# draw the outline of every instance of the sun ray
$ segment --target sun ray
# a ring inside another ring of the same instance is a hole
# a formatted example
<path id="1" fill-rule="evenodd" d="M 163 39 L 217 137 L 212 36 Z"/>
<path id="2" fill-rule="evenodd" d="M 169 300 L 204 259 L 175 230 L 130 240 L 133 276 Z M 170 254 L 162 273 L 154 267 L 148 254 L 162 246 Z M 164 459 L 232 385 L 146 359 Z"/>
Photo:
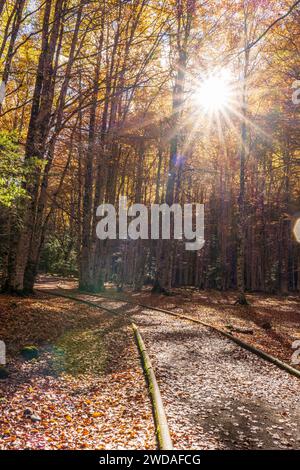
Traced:
<path id="1" fill-rule="evenodd" d="M 216 112 L 226 107 L 230 99 L 231 92 L 230 87 L 228 83 L 224 78 L 217 76 L 211 76 L 204 80 L 199 88 L 199 90 L 195 93 L 194 97 L 196 101 L 206 112 Z"/>

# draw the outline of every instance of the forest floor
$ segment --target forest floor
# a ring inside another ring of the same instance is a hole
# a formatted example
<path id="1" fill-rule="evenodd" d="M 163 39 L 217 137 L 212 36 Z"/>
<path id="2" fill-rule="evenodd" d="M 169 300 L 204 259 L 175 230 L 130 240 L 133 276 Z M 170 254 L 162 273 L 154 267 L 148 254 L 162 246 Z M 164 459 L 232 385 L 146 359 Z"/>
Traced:
<path id="1" fill-rule="evenodd" d="M 153 295 L 150 288 L 146 288 L 139 292 L 134 292 L 128 288 L 121 293 L 117 293 L 114 286 L 107 285 L 104 295 L 119 298 L 168 310 L 173 312 L 190 316 L 229 332 L 228 326 L 241 329 L 252 330 L 254 334 L 234 332 L 235 336 L 252 345 L 290 364 L 294 351 L 292 347 L 293 342 L 300 339 L 300 295 L 285 296 L 256 293 L 247 293 L 248 306 L 235 305 L 237 295 L 235 291 L 225 292 L 210 290 L 203 291 L 191 288 L 178 288 L 173 290 L 173 296 Z M 58 287 L 63 290 L 76 292 L 78 281 L 56 277 L 41 276 L 40 281 L 37 285 L 47 289 L 54 289 Z M 294 367 L 300 370 L 300 365 Z"/>
<path id="2" fill-rule="evenodd" d="M 172 311 L 176 313 L 185 314 L 222 329 L 230 332 L 229 326 L 243 330 L 253 330 L 252 334 L 234 331 L 233 334 L 244 341 L 290 364 L 293 351 L 292 346 L 293 342 L 300 339 L 300 296 L 270 296 L 262 294 L 247 294 L 249 306 L 235 305 L 236 297 L 236 292 L 201 291 L 192 289 L 187 292 L 183 289 L 174 289 L 174 297 L 158 296 L 153 296 L 149 290 L 142 293 L 130 293 L 129 297 L 138 302 Z M 294 366 L 300 370 L 299 366 Z"/>
<path id="3" fill-rule="evenodd" d="M 0 449 L 154 449 L 156 444 L 151 404 L 131 328 L 125 316 L 114 316 L 78 303 L 41 294 L 28 299 L 0 295 L 0 339 L 5 341 L 7 348 L 7 368 L 10 377 L 0 381 Z M 34 344 L 39 347 L 39 357 L 30 361 L 23 359 L 20 354 L 21 347 Z"/>
<path id="4" fill-rule="evenodd" d="M 165 315 L 159 312 L 142 310 L 133 315 L 135 321 L 139 326 L 156 372 L 156 376 L 159 384 L 175 449 L 233 450 L 274 449 L 300 449 L 300 380 L 292 376 L 240 347 L 209 328 Z"/>
<path id="5" fill-rule="evenodd" d="M 48 297 L 47 290 L 59 289 L 66 293 L 76 293 L 76 282 L 54 277 L 41 277 L 37 287 L 45 291 L 29 299 L 0 297 L 1 313 L 0 337 L 8 343 L 10 377 L 0 382 L 0 406 L 3 418 L 0 427 L 0 448 L 90 448 L 107 449 L 156 448 L 150 403 L 132 333 L 129 326 L 132 319 L 139 325 L 155 368 L 165 406 L 175 449 L 300 449 L 300 381 L 294 377 L 241 348 L 209 328 L 119 301 L 80 294 L 82 298 L 114 311 L 112 315 L 66 299 Z M 111 286 L 107 286 L 105 295 L 120 297 L 190 315 L 225 329 L 227 325 L 251 328 L 254 334 L 233 333 L 243 339 L 290 363 L 293 341 L 299 337 L 300 301 L 295 297 L 269 297 L 261 295 L 248 295 L 251 305 L 246 307 L 234 306 L 234 293 L 202 292 L 191 289 L 177 289 L 172 297 L 153 296 L 148 289 L 138 293 L 128 291 L 117 294 Z M 27 362 L 21 359 L 17 353 L 22 346 L 29 343 L 39 344 L 42 352 L 38 360 Z M 24 416 L 24 410 L 29 407 L 42 419 L 34 424 Z M 264 329 L 265 323 L 270 323 L 271 328 Z"/>

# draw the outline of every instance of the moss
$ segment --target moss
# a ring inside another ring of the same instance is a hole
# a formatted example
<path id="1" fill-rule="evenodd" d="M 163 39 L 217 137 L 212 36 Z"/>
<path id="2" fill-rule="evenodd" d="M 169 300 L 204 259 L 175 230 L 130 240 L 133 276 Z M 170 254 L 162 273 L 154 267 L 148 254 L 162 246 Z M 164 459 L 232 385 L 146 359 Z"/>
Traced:
<path id="1" fill-rule="evenodd" d="M 27 360 L 31 360 L 39 357 L 39 351 L 37 347 L 33 345 L 28 345 L 24 347 L 23 347 L 21 351 L 21 355 Z"/>
<path id="2" fill-rule="evenodd" d="M 156 382 L 155 376 L 151 362 L 146 351 L 145 345 L 136 325 L 132 324 L 135 335 L 136 340 L 141 357 L 143 367 L 146 377 L 148 383 L 148 387 L 151 398 L 155 422 L 156 432 L 157 439 L 161 450 L 169 450 L 173 448 L 172 442 L 170 437 L 169 432 L 166 416 L 163 407 L 158 386 Z M 164 432 L 161 426 L 163 426 Z"/>
<path id="3" fill-rule="evenodd" d="M 67 332 L 57 340 L 54 348 L 53 365 L 53 369 L 58 373 L 66 372 L 74 376 L 81 374 L 89 373 L 95 375 L 103 375 L 107 362 L 107 353 L 104 341 L 102 330 L 96 329 L 91 329 L 89 330 L 78 330 Z"/>

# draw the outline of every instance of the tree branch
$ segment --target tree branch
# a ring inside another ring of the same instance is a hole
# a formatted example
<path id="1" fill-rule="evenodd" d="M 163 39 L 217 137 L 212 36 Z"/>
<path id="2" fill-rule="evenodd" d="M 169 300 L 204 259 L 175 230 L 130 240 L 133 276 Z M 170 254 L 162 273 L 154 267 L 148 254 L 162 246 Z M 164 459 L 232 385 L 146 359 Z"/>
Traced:
<path id="1" fill-rule="evenodd" d="M 295 8 L 300 4 L 300 0 L 297 0 L 289 9 L 286 13 L 279 17 L 272 23 L 271 23 L 265 31 L 255 40 L 251 43 L 242 51 L 240 52 L 242 53 L 254 47 L 273 27 L 292 13 Z"/>

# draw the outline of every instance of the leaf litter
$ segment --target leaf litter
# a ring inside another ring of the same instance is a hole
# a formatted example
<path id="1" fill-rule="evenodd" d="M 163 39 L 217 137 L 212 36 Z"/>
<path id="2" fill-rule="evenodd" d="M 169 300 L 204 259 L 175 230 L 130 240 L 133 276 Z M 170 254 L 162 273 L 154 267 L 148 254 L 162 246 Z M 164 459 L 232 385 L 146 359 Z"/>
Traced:
<path id="1" fill-rule="evenodd" d="M 0 296 L 0 313 L 1 317 L 0 336 L 7 344 L 9 378 L 0 381 L 0 449 L 155 449 L 156 444 L 151 405 L 132 332 L 126 320 L 120 316 L 111 316 L 98 310 L 64 299 L 51 298 L 39 295 L 33 298 L 20 299 L 4 296 Z M 27 362 L 17 353 L 26 344 L 37 344 L 40 351 L 39 358 Z"/>
<path id="2" fill-rule="evenodd" d="M 300 380 L 294 377 L 236 345 L 219 334 L 203 326 L 192 324 L 179 319 L 175 319 L 154 311 L 143 310 L 133 316 L 135 321 L 139 324 L 154 366 L 161 391 L 174 444 L 176 449 L 300 449 Z"/>

